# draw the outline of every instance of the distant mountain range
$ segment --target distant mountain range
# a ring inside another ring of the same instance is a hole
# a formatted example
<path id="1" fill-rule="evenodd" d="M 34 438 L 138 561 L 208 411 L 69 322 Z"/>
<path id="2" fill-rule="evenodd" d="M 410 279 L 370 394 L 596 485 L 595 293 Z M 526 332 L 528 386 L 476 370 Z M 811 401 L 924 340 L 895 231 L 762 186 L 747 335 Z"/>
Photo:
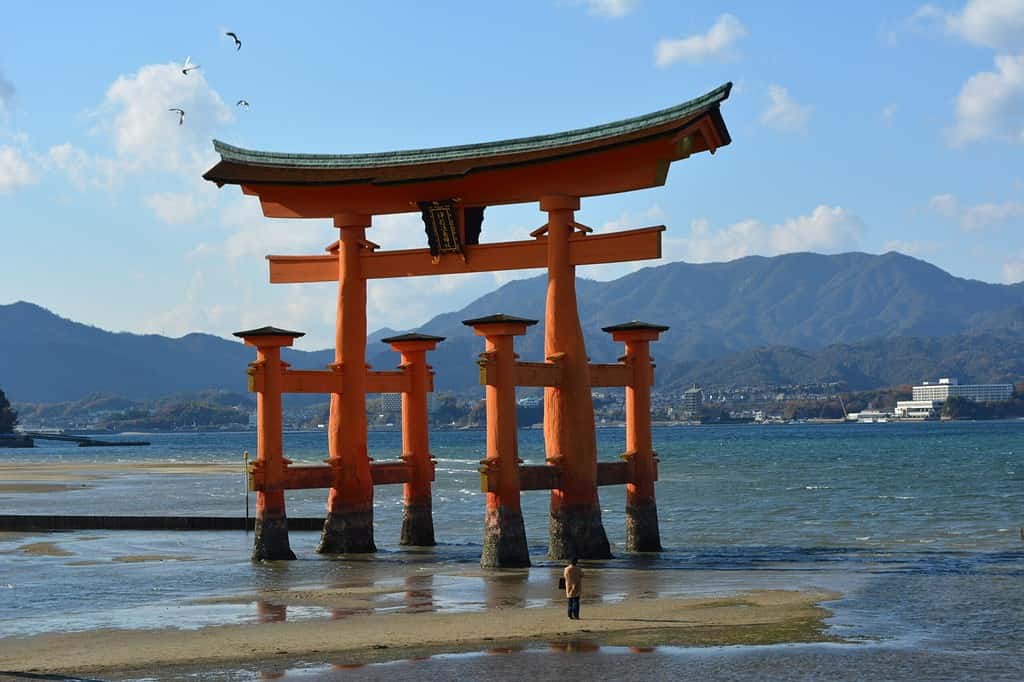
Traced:
<path id="1" fill-rule="evenodd" d="M 693 264 L 678 262 L 645 268 L 610 282 L 578 279 L 580 316 L 593 362 L 612 362 L 622 351 L 600 327 L 638 318 L 672 327 L 652 349 L 658 363 L 658 387 L 669 388 L 695 381 L 706 384 L 811 383 L 821 381 L 845 381 L 853 388 L 874 388 L 950 374 L 972 381 L 1014 380 L 1024 376 L 1024 285 L 999 285 L 954 277 L 929 263 L 897 253 L 825 255 L 800 253 L 771 257 L 748 257 L 725 263 Z M 245 390 L 245 368 L 254 352 L 240 343 L 197 332 L 180 338 L 110 332 L 67 320 L 27 302 L 0 306 L 0 385 L 14 401 L 43 402 L 74 400 L 98 391 L 138 399 L 206 389 Z M 439 315 L 416 330 L 448 337 L 429 358 L 437 373 L 438 390 L 461 390 L 477 385 L 475 358 L 484 345 L 461 320 L 498 312 L 543 319 L 546 281 L 544 276 L 510 282 L 459 310 Z M 396 365 L 396 355 L 378 341 L 395 330 L 385 329 L 370 334 L 367 359 L 375 367 L 388 368 Z M 517 341 L 517 350 L 525 361 L 543 358 L 543 330 L 540 324 Z M 286 359 L 297 367 L 322 367 L 333 359 L 333 351 L 301 352 L 286 349 Z"/>

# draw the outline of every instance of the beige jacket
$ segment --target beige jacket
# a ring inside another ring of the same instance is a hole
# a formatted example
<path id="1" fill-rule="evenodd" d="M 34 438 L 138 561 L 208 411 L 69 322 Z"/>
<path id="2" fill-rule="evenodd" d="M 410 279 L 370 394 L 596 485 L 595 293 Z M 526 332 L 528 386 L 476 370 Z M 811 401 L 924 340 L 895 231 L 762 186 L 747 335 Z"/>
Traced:
<path id="1" fill-rule="evenodd" d="M 583 571 L 579 566 L 568 565 L 564 570 L 563 575 L 565 579 L 565 587 L 566 597 L 577 597 L 581 596 L 581 591 Z"/>

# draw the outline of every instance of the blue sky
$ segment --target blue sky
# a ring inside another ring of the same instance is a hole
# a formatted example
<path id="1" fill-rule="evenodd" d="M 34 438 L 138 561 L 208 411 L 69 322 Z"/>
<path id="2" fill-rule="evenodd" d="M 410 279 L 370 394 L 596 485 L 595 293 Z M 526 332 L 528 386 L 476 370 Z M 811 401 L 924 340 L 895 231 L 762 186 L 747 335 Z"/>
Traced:
<path id="1" fill-rule="evenodd" d="M 692 98 L 730 80 L 736 87 L 722 109 L 734 144 L 675 164 L 664 188 L 584 201 L 578 219 L 602 230 L 666 223 L 665 259 L 698 262 L 803 250 L 823 252 L 899 250 L 934 263 L 956 275 L 1000 283 L 1024 278 L 1024 0 L 979 0 L 947 2 L 656 2 L 652 0 L 535 0 L 520 2 L 241 3 L 79 4 L 4 3 L 0 38 L 0 303 L 29 299 L 67 317 L 110 329 L 178 335 L 194 330 L 224 335 L 241 328 L 269 323 L 307 331 L 306 349 L 332 345 L 335 287 L 329 284 L 269 286 L 264 254 L 318 252 L 337 237 L 329 222 L 263 219 L 256 202 L 232 186 L 219 190 L 198 177 L 216 161 L 210 138 L 256 149 L 340 153 L 457 144 L 564 130 L 641 114 Z M 409 328 L 473 299 L 515 276 L 504 273 L 370 283 L 369 327 Z M 544 221 L 536 205 L 488 209 L 484 240 L 520 239 Z M 389 249 L 421 246 L 422 228 L 414 214 L 377 218 L 368 236 Z M 581 276 L 609 279 L 640 265 L 580 268 Z M 188 55 L 201 69 L 183 77 L 179 65 Z M 239 33 L 244 47 L 236 52 L 227 31 Z M 183 126 L 167 108 L 187 109 Z"/>

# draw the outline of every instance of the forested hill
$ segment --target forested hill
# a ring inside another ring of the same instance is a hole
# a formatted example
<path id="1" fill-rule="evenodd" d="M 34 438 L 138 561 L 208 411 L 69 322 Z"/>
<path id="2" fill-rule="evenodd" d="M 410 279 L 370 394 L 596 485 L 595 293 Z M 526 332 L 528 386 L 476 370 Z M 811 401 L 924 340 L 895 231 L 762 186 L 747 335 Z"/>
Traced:
<path id="1" fill-rule="evenodd" d="M 995 381 L 1019 371 L 1024 324 L 1024 283 L 1002 285 L 957 278 L 926 262 L 897 253 L 825 255 L 800 253 L 771 257 L 748 257 L 725 263 L 693 264 L 678 262 L 645 268 L 610 282 L 577 280 L 581 321 L 593 362 L 613 361 L 622 351 L 599 328 L 638 318 L 672 327 L 654 347 L 661 387 L 692 381 L 707 383 L 780 383 L 837 380 L 862 388 L 910 382 L 952 372 L 965 380 Z M 0 307 L 0 385 L 14 401 L 29 402 L 73 400 L 96 391 L 138 399 L 206 389 L 245 390 L 245 367 L 254 354 L 240 343 L 206 334 L 190 334 L 180 338 L 109 332 L 62 318 L 32 304 L 21 302 Z M 476 356 L 483 344 L 461 320 L 499 312 L 543 319 L 546 282 L 544 276 L 510 282 L 459 310 L 436 316 L 417 330 L 449 337 L 431 356 L 439 389 L 463 389 L 477 384 Z M 543 328 L 539 324 L 517 342 L 517 350 L 525 361 L 543 358 Z M 333 359 L 333 351 L 306 352 L 286 350 L 286 359 L 297 367 L 322 367 Z M 376 341 L 384 332 L 372 334 L 368 361 L 378 369 L 395 366 L 395 354 Z"/>

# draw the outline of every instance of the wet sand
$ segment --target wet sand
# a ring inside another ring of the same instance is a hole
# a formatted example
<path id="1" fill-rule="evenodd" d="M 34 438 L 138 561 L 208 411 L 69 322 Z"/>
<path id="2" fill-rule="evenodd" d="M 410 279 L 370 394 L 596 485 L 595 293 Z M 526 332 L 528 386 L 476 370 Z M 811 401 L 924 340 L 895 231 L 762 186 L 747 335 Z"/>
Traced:
<path id="1" fill-rule="evenodd" d="M 4 553 L 20 552 L 26 554 L 38 556 L 61 557 L 73 556 L 74 553 L 61 548 L 53 542 L 37 542 L 28 544 L 22 545 L 13 550 L 5 550 Z"/>
<path id="2" fill-rule="evenodd" d="M 823 619 L 830 614 L 817 603 L 838 597 L 833 593 L 772 590 L 747 593 L 738 596 L 690 599 L 631 599 L 615 603 L 583 603 L 583 620 L 568 621 L 562 606 L 539 608 L 500 608 L 474 613 L 414 613 L 356 614 L 337 620 L 317 620 L 209 627 L 195 630 L 102 630 L 0 640 L 0 671 L 43 673 L 119 671 L 201 665 L 221 667 L 296 657 L 309 658 L 328 657 L 355 662 L 404 658 L 429 652 L 480 650 L 502 645 L 552 640 L 583 635 L 608 642 L 628 642 L 634 645 L 654 645 L 662 643 L 720 644 L 758 644 L 825 640 Z M 340 601 L 343 595 L 335 594 L 331 599 Z"/>

